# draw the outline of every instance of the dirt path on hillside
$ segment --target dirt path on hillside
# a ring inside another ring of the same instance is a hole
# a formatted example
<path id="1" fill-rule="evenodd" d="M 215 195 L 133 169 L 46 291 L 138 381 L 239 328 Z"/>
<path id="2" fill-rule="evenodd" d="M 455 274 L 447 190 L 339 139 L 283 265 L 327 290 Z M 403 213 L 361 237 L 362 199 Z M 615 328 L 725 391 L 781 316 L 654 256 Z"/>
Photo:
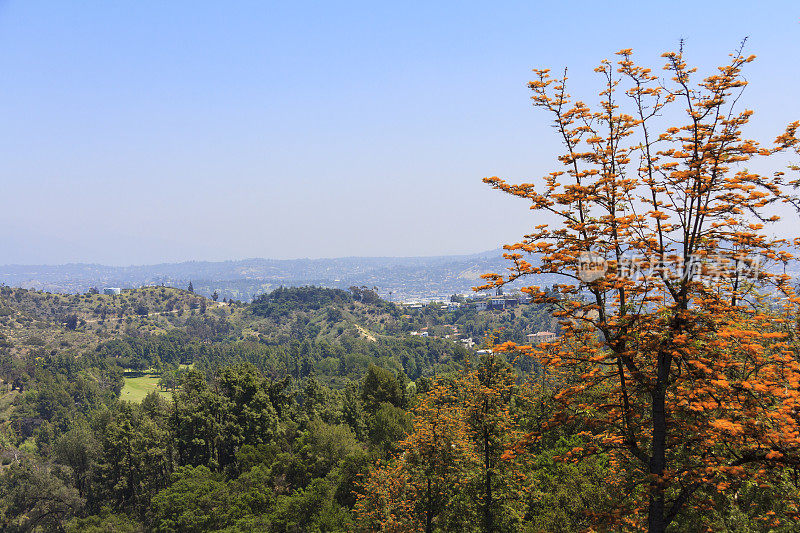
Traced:
<path id="1" fill-rule="evenodd" d="M 355 326 L 361 335 L 362 335 L 369 340 L 373 342 L 377 341 L 376 337 L 371 333 L 360 325 L 356 324 Z"/>

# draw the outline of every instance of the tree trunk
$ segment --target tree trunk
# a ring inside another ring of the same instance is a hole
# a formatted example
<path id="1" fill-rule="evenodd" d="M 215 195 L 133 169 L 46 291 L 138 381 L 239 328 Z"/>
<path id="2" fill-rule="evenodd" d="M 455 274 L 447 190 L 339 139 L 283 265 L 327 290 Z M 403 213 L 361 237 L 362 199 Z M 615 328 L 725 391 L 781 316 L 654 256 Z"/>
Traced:
<path id="1" fill-rule="evenodd" d="M 649 463 L 649 472 L 651 476 L 648 515 L 648 533 L 664 533 L 666 527 L 664 499 L 664 488 L 660 478 L 664 473 L 666 458 L 666 427 L 665 394 L 663 381 L 659 380 L 652 393 L 652 417 L 653 431 L 652 452 Z"/>
<path id="2" fill-rule="evenodd" d="M 426 533 L 433 533 L 432 524 L 433 505 L 432 502 L 432 493 L 430 475 L 427 478 L 427 494 L 426 517 Z"/>
<path id="3" fill-rule="evenodd" d="M 485 475 L 485 489 L 484 528 L 486 533 L 491 533 L 495 530 L 493 521 L 492 506 L 493 508 L 492 493 L 492 473 L 490 451 L 490 439 L 488 431 L 484 430 L 484 455 L 486 472 Z"/>

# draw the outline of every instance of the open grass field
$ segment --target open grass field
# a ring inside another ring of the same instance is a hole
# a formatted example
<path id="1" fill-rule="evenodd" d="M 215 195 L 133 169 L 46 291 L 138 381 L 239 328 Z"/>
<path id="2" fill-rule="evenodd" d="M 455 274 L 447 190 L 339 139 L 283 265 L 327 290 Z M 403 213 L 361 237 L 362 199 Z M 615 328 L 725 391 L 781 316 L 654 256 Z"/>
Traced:
<path id="1" fill-rule="evenodd" d="M 171 397 L 171 392 L 159 390 L 158 385 L 159 376 L 156 374 L 147 374 L 135 377 L 124 377 L 125 382 L 120 395 L 120 399 L 138 403 L 140 403 L 145 396 L 152 391 L 156 391 L 168 398 Z"/>

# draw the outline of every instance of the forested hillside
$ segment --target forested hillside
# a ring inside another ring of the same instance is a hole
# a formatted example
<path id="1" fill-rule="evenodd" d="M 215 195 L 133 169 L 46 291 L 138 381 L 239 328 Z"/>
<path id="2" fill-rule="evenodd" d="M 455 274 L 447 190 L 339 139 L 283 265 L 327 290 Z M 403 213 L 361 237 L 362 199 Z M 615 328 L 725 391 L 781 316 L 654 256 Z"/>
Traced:
<path id="1" fill-rule="evenodd" d="M 439 379 L 456 380 L 476 359 L 482 338 L 492 332 L 512 340 L 554 325 L 546 308 L 532 305 L 504 311 L 477 311 L 466 306 L 450 311 L 438 304 L 410 310 L 382 300 L 373 291 L 354 287 L 351 291 L 310 287 L 278 289 L 247 304 L 215 301 L 184 291 L 157 286 L 127 291 L 119 295 L 62 295 L 2 286 L 0 290 L 0 512 L 3 530 L 142 531 L 274 530 L 349 530 L 355 525 L 354 505 L 371 464 L 394 455 L 414 425 L 414 407 Z M 480 343 L 472 348 L 460 341 L 468 335 Z"/>

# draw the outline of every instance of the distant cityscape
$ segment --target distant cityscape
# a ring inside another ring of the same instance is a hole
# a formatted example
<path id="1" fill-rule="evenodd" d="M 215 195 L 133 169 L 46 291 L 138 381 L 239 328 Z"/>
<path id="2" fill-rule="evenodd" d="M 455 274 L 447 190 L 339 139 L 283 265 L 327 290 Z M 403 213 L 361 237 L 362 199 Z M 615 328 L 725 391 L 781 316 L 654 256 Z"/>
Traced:
<path id="1" fill-rule="evenodd" d="M 502 257 L 502 250 L 494 250 L 476 254 L 423 257 L 361 257 L 283 260 L 253 259 L 217 262 L 198 261 L 122 267 L 87 264 L 47 265 L 0 265 L 0 284 L 17 287 L 64 293 L 83 293 L 92 288 L 116 290 L 160 285 L 186 289 L 191 282 L 196 293 L 207 296 L 217 293 L 218 298 L 248 302 L 260 295 L 284 286 L 314 286 L 345 289 L 356 287 L 372 289 L 383 299 L 396 303 L 410 304 L 448 301 L 453 294 L 477 301 L 477 305 L 487 308 L 498 305 L 487 298 L 487 292 L 477 293 L 472 288 L 482 284 L 481 274 L 505 272 L 509 262 Z M 559 275 L 530 276 L 517 283 L 506 286 L 506 292 L 514 292 L 527 285 L 546 286 L 558 282 Z M 792 261 L 785 272 L 795 279 L 800 278 L 800 262 Z"/>
<path id="2" fill-rule="evenodd" d="M 365 287 L 375 291 L 384 299 L 397 303 L 424 303 L 449 300 L 451 295 L 457 294 L 469 297 L 475 294 L 472 288 L 482 283 L 481 275 L 490 272 L 501 273 L 508 266 L 500 249 L 476 254 L 448 256 L 385 258 L 366 257 L 284 260 L 253 259 L 221 262 L 190 262 L 140 266 L 118 267 L 89 264 L 72 264 L 56 266 L 28 265 L 0 265 L 0 282 L 10 286 L 64 293 L 82 293 L 94 287 L 103 290 L 159 285 L 184 288 L 191 282 L 196 293 L 208 296 L 216 292 L 219 298 L 246 301 L 282 286 L 298 286 L 311 285 L 334 288 L 348 289 L 353 286 Z M 537 282 L 530 278 L 527 283 Z"/>

